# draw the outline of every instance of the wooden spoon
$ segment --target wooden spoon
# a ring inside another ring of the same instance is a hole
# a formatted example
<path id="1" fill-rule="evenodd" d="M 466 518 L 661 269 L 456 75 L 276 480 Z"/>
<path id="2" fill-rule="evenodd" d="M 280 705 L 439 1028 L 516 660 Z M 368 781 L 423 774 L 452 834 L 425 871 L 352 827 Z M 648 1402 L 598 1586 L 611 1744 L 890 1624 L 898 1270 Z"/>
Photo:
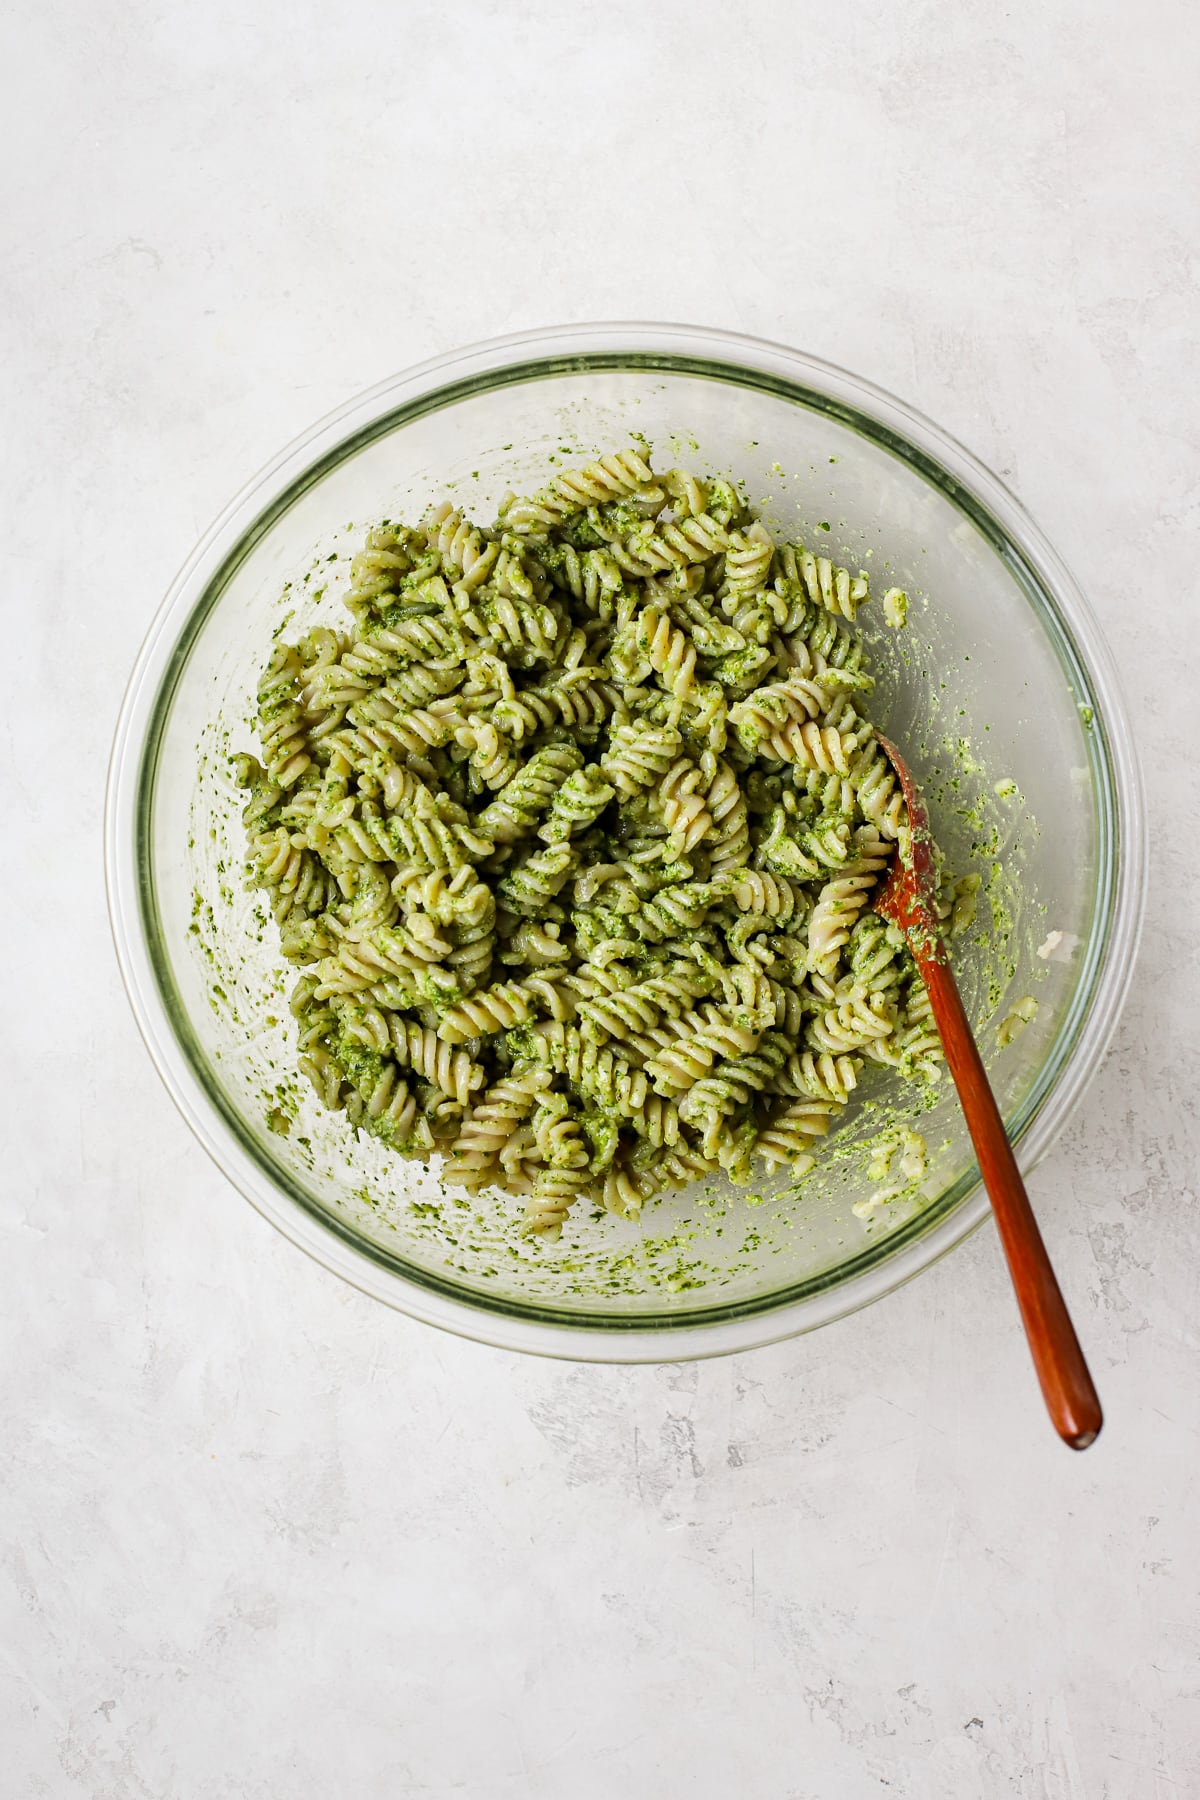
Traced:
<path id="1" fill-rule="evenodd" d="M 928 816 L 902 755 L 885 736 L 876 734 L 900 781 L 911 826 L 910 850 L 895 858 L 884 883 L 871 902 L 875 911 L 902 931 L 926 985 L 948 1065 L 958 1093 L 996 1221 L 1046 1407 L 1059 1436 L 1076 1451 L 1092 1445 L 1103 1426 L 1102 1409 L 1039 1230 L 955 982 L 934 907 L 937 881 Z"/>

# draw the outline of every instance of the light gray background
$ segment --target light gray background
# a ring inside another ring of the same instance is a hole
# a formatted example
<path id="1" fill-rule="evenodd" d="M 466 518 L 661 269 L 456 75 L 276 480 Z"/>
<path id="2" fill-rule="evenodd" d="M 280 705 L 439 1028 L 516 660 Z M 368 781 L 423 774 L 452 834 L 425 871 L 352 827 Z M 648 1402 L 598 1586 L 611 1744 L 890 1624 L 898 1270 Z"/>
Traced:
<path id="1" fill-rule="evenodd" d="M 432 1800 L 993 1800 L 1171 1800 L 1200 1793 L 1196 921 L 1198 319 L 1197 24 L 1170 0 L 716 4 L 494 5 L 8 3 L 3 73 L 4 703 L 0 710 L 6 975 L 0 1178 L 0 1791 L 6 1800 L 321 1800 L 419 1795 Z M 143 1054 L 117 978 L 104 914 L 99 827 L 107 751 L 125 672 L 177 563 L 230 493 L 299 428 L 367 383 L 462 341 L 558 319 L 641 316 L 712 322 L 789 341 L 865 372 L 939 419 L 1007 477 L 1077 570 L 1119 654 L 1148 769 L 1154 881 L 1136 994 L 1091 1097 L 1033 1185 L 1109 1410 L 1106 1438 L 1083 1459 L 1061 1450 L 1042 1420 L 991 1228 L 915 1286 L 816 1337 L 719 1364 L 624 1370 L 529 1362 L 432 1334 L 345 1289 L 272 1234 L 194 1146 Z"/>

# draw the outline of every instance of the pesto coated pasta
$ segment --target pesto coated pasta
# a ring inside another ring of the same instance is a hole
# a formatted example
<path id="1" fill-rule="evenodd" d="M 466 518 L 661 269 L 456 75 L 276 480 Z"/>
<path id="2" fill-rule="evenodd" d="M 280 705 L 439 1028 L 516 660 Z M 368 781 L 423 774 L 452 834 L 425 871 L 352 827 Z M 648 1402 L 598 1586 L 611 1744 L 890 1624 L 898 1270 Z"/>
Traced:
<path id="1" fill-rule="evenodd" d="M 291 997 L 301 1067 L 321 1100 L 408 1158 L 441 1157 L 447 1183 L 525 1196 L 527 1229 L 552 1237 L 581 1198 L 628 1217 L 653 1195 L 719 1171 L 745 1184 L 756 1166 L 802 1170 L 872 1062 L 906 1075 L 934 1076 L 940 1051 L 923 985 L 899 934 L 871 911 L 872 892 L 906 823 L 902 797 L 864 709 L 873 685 L 853 623 L 869 582 L 798 543 L 776 542 L 730 483 L 675 470 L 660 476 L 636 447 L 559 474 L 533 498 L 505 497 L 494 526 L 478 527 L 445 502 L 414 528 L 388 522 L 370 531 L 351 568 L 348 630 L 320 627 L 274 651 L 258 689 L 259 757 L 238 757 L 252 881 L 269 895 L 285 957 L 301 970 Z"/>

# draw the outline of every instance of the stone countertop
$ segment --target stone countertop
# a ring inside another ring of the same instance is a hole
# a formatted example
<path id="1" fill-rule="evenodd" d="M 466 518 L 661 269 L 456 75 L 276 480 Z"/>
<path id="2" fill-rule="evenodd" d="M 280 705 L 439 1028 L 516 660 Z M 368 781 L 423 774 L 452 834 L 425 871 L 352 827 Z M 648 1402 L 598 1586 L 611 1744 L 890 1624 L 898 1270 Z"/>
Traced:
<path id="1" fill-rule="evenodd" d="M 1200 1792 L 1197 1434 L 1200 1406 L 1195 862 L 1199 277 L 1195 13 L 1176 3 L 795 6 L 471 4 L 101 4 L 9 9 L 4 67 L 3 480 L 9 690 L 1 715 L 10 1016 L 1 1052 L 0 1711 L 5 1797 L 61 1800 L 611 1800 L 996 1800 L 1171 1800 Z M 233 490 L 311 419 L 388 372 L 468 340 L 560 319 L 692 318 L 794 343 L 865 373 L 945 424 L 1007 478 L 1079 574 L 1118 655 L 1144 752 L 1154 856 L 1148 925 L 1134 993 L 1100 1076 L 1032 1187 L 1109 1414 L 1101 1444 L 1073 1458 L 1044 1425 L 991 1228 L 912 1286 L 817 1336 L 724 1362 L 627 1369 L 533 1362 L 434 1334 L 343 1287 L 276 1236 L 204 1159 L 159 1084 L 134 1028 L 109 947 L 99 850 L 104 767 L 124 679 L 159 597 L 191 543 Z"/>

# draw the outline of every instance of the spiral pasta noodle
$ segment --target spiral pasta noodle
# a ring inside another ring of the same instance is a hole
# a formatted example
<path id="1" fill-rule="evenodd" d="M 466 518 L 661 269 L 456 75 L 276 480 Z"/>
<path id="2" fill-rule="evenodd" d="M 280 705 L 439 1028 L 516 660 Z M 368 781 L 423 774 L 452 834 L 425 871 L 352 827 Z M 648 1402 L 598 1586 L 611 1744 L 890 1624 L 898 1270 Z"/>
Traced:
<path id="1" fill-rule="evenodd" d="M 414 529 L 391 522 L 370 529 L 345 578 L 350 629 L 318 624 L 297 643 L 275 645 L 258 688 L 259 755 L 234 759 L 245 802 L 249 876 L 271 905 L 284 955 L 302 968 L 290 1002 L 300 1066 L 321 1102 L 406 1157 L 444 1157 L 444 1179 L 476 1195 L 495 1187 L 524 1198 L 526 1230 L 542 1241 L 558 1235 L 579 1200 L 629 1220 L 654 1196 L 718 1172 L 745 1182 L 755 1162 L 803 1171 L 832 1120 L 879 1065 L 903 1076 L 936 1076 L 940 1050 L 923 985 L 898 935 L 871 910 L 872 892 L 906 824 L 902 793 L 861 707 L 873 686 L 853 620 L 870 595 L 867 578 L 769 532 L 730 481 L 679 469 L 658 475 L 642 445 L 556 472 L 532 498 L 506 495 L 491 526 L 442 501 Z"/>

